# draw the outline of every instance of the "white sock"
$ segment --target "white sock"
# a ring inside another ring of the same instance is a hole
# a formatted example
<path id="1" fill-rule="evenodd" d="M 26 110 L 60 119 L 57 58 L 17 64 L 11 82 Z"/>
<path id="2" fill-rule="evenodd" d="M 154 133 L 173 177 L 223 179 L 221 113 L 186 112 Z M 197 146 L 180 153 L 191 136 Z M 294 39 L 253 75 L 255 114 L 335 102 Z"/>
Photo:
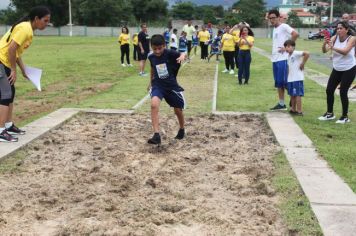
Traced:
<path id="1" fill-rule="evenodd" d="M 7 128 L 7 129 L 11 127 L 13 124 L 13 122 L 6 122 L 5 124 L 5 128 Z"/>
<path id="2" fill-rule="evenodd" d="M 0 133 L 4 131 L 5 129 L 5 127 L 1 127 L 0 129 Z"/>

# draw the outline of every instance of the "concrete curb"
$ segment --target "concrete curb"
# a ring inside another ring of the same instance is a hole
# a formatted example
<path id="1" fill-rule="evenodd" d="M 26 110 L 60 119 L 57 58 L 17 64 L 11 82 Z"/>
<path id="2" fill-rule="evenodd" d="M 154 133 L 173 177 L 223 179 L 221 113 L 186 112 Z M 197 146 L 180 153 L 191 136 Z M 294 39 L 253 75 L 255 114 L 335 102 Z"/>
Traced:
<path id="1" fill-rule="evenodd" d="M 302 188 L 309 200 L 312 208 L 321 226 L 324 235 L 337 236 L 337 235 L 348 236 L 355 235 L 356 229 L 356 195 L 344 181 L 331 169 L 326 161 L 320 158 L 311 141 L 303 132 L 300 127 L 296 124 L 291 116 L 285 113 L 273 112 L 266 115 L 269 124 L 274 133 L 277 140 L 280 144 Z"/>

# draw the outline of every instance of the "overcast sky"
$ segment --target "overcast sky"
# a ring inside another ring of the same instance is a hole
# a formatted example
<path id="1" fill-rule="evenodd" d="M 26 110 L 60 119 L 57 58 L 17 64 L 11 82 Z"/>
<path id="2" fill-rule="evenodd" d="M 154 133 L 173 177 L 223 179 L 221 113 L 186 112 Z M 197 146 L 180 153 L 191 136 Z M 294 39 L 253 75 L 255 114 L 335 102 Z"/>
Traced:
<path id="1" fill-rule="evenodd" d="M 5 8 L 9 5 L 10 1 L 11 0 L 0 0 L 0 9 L 4 9 Z"/>

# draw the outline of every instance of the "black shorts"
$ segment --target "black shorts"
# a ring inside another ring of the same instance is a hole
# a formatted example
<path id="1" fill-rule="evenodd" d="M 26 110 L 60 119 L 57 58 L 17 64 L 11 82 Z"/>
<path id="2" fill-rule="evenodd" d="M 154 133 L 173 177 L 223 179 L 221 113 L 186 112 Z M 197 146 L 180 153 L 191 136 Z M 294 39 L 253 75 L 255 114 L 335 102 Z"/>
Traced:
<path id="1" fill-rule="evenodd" d="M 138 59 L 139 61 L 143 60 L 147 60 L 148 56 L 148 52 L 146 51 L 142 54 L 140 50 L 139 49 L 138 55 Z"/>
<path id="2" fill-rule="evenodd" d="M 10 84 L 8 77 L 10 75 L 11 71 L 11 69 L 0 63 L 0 104 L 3 105 L 7 106 L 11 104 L 9 103 L 13 103 L 15 95 L 15 86 Z"/>

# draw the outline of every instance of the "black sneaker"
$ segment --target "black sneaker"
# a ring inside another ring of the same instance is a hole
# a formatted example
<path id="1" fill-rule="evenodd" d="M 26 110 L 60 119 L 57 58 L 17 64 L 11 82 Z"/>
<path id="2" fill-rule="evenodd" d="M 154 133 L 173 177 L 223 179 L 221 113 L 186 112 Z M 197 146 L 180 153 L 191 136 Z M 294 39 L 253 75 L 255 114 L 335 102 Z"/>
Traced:
<path id="1" fill-rule="evenodd" d="M 148 140 L 148 143 L 151 144 L 161 144 L 161 138 L 159 133 L 154 133 L 153 137 Z"/>
<path id="2" fill-rule="evenodd" d="M 240 85 L 242 85 L 242 80 L 239 80 L 238 83 Z"/>
<path id="3" fill-rule="evenodd" d="M 336 123 L 340 124 L 344 124 L 350 122 L 350 119 L 346 116 L 341 116 L 339 120 L 336 121 Z"/>
<path id="4" fill-rule="evenodd" d="M 270 108 L 271 111 L 286 110 L 287 110 L 286 105 L 281 105 L 278 103 L 277 105 L 272 108 Z"/>
<path id="5" fill-rule="evenodd" d="M 16 126 L 15 125 L 14 123 L 10 128 L 6 128 L 6 130 L 9 134 L 16 135 L 24 135 L 26 132 L 25 131 L 20 129 Z"/>
<path id="6" fill-rule="evenodd" d="M 248 83 L 249 82 L 245 80 L 244 83 L 245 84 L 247 85 Z"/>
<path id="7" fill-rule="evenodd" d="M 18 138 L 14 137 L 5 130 L 7 129 L 3 130 L 0 134 L 0 142 L 17 142 L 18 140 Z"/>
<path id="8" fill-rule="evenodd" d="M 335 117 L 333 113 L 328 113 L 327 111 L 324 115 L 319 117 L 318 119 L 322 121 L 332 120 L 336 118 Z"/>
<path id="9" fill-rule="evenodd" d="M 185 130 L 183 129 L 179 129 L 179 130 L 175 138 L 175 139 L 179 139 L 180 140 L 184 138 L 185 134 Z"/>
<path id="10" fill-rule="evenodd" d="M 297 111 L 289 110 L 289 112 L 291 115 L 295 115 L 299 113 Z"/>

